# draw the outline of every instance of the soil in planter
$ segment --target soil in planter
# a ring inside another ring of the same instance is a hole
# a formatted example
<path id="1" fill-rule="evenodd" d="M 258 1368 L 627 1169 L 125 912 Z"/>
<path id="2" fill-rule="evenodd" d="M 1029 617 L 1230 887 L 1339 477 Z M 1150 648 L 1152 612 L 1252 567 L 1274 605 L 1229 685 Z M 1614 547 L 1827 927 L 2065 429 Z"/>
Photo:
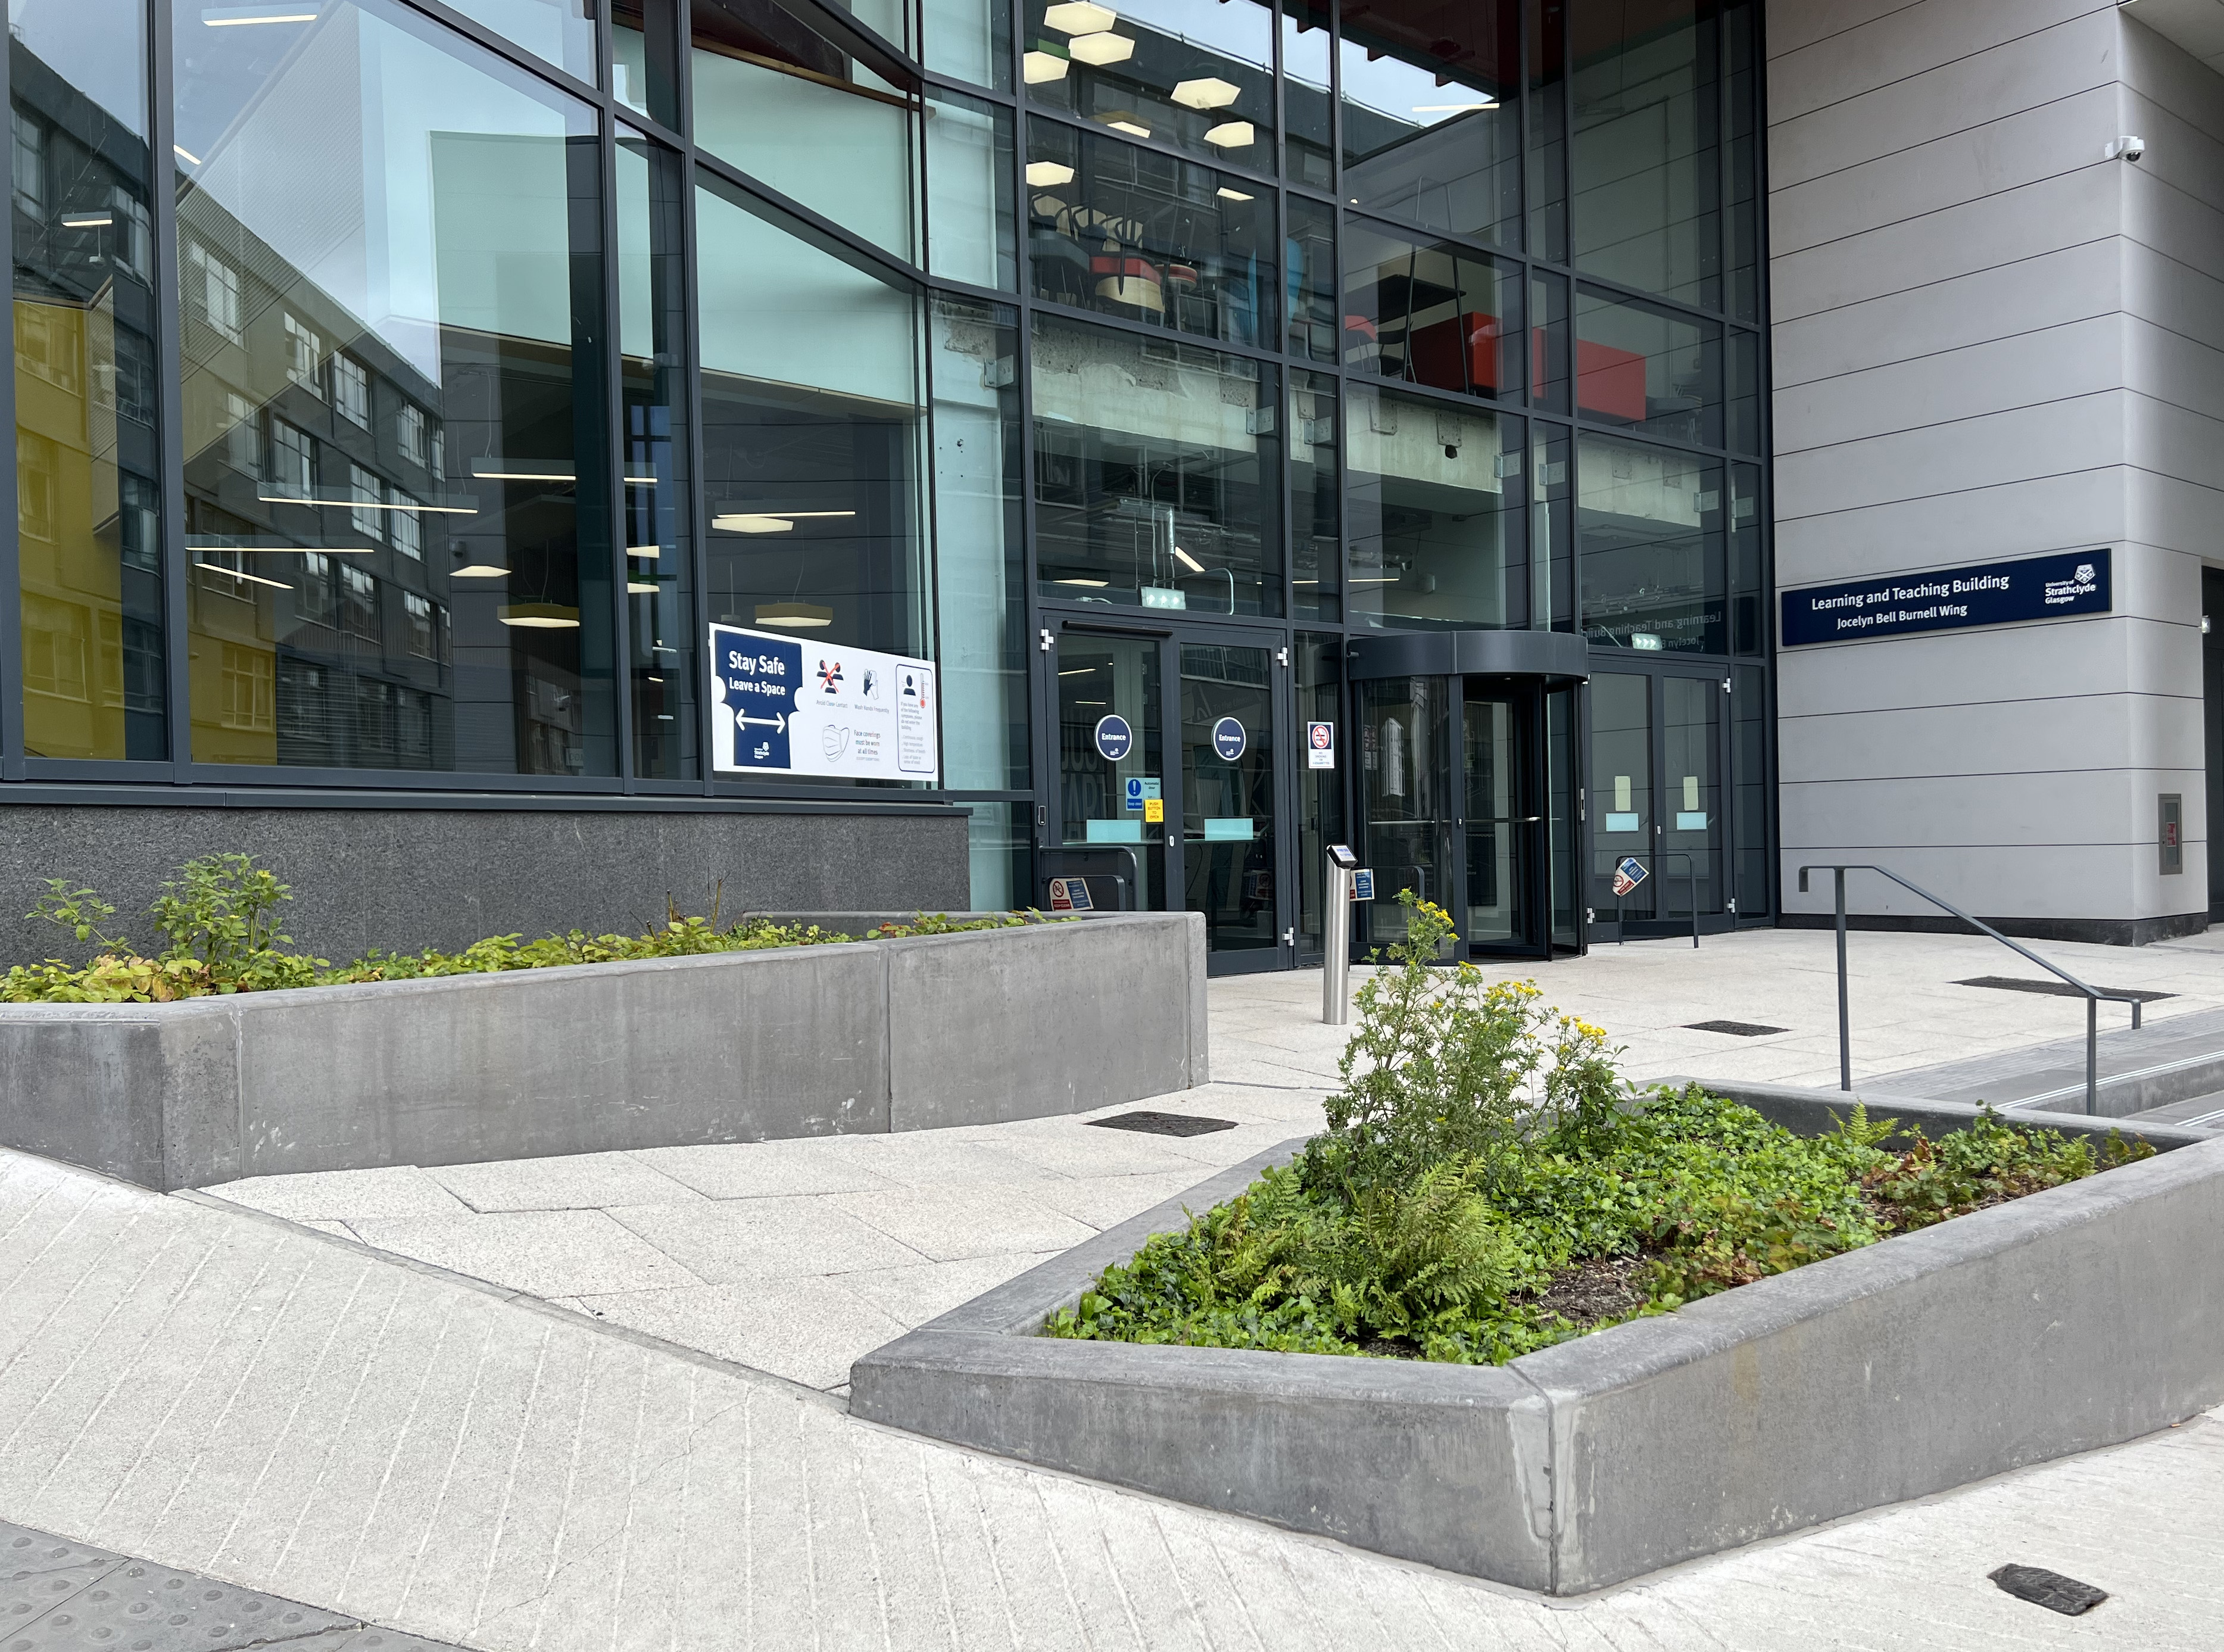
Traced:
<path id="1" fill-rule="evenodd" d="M 1610 1120 L 1566 1121 L 1431 1167 L 1400 1183 L 1354 1189 L 1339 1177 L 1336 1132 L 1317 1140 L 1294 1165 L 1269 1171 L 1242 1194 L 1193 1218 L 1185 1231 L 1157 1236 L 1044 1327 L 1060 1337 L 1498 1364 L 1551 1345 L 2151 1155 L 2148 1144 L 2020 1129 L 1990 1115 L 1934 1142 L 1855 1110 L 1832 1136 L 1799 1138 L 1746 1108 L 1696 1090 L 1659 1093 Z"/>

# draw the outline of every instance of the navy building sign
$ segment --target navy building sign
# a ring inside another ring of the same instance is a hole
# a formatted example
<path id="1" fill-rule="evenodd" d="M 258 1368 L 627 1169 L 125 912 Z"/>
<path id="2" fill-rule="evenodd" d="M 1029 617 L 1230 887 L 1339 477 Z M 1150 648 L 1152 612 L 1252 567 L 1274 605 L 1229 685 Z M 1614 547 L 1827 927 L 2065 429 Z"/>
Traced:
<path id="1" fill-rule="evenodd" d="M 2105 548 L 1787 591 L 1781 597 L 1781 644 L 1785 647 L 1859 640 L 2111 611 L 2110 551 Z"/>

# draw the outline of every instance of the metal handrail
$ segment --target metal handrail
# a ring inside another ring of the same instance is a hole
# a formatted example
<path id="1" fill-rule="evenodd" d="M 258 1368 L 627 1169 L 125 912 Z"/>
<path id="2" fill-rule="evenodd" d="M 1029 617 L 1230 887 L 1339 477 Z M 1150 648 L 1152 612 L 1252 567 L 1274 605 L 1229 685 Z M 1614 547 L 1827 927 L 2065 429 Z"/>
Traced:
<path id="1" fill-rule="evenodd" d="M 2097 1008 L 2100 1001 L 2124 1002 L 2131 1006 L 2132 1029 L 2141 1027 L 2143 1000 L 2135 994 L 2103 991 L 2082 981 L 1955 905 L 1882 866 L 1864 864 L 1802 865 L 1798 870 L 1798 890 L 1809 893 L 1810 870 L 1829 870 L 1835 875 L 1837 979 L 1842 1091 L 1851 1092 L 1845 875 L 1851 870 L 1869 870 L 1885 877 L 1976 928 L 2077 990 L 2087 1000 L 2086 1113 L 2097 1115 Z"/>

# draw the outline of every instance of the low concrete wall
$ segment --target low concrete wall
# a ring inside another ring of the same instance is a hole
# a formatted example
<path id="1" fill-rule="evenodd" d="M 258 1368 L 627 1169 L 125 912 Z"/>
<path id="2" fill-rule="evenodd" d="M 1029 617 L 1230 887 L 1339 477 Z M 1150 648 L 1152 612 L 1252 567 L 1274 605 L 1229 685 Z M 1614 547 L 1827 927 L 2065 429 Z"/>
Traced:
<path id="1" fill-rule="evenodd" d="M 1204 934 L 1197 915 L 1136 915 L 1020 928 L 126 1006 L 0 1005 L 0 1142 L 166 1190 L 270 1174 L 404 1164 L 432 1165 L 657 1146 L 922 1128 L 1080 1111 L 1185 1089 L 1207 1079 Z"/>
<path id="2" fill-rule="evenodd" d="M 2179 1130 L 2139 1129 L 2162 1155 L 1532 1354 L 1496 1369 L 1304 1355 L 1059 1341 L 1033 1335 L 1048 1313 L 1077 1300 L 1103 1268 L 1225 1197 L 1303 1144 L 1290 1142 L 995 1290 L 856 1363 L 851 1408 L 876 1421 L 1523 1587 L 1565 1595 L 1591 1591 L 1692 1557 L 2164 1427 L 2224 1399 L 2224 1142 Z M 1792 1129 L 1826 1130 L 1846 1097 L 1736 1086 Z M 1974 1117 L 1974 1109 L 1872 1098 L 1934 1132 Z M 2014 1121 L 2085 1132 L 2087 1119 L 2036 1116 Z"/>

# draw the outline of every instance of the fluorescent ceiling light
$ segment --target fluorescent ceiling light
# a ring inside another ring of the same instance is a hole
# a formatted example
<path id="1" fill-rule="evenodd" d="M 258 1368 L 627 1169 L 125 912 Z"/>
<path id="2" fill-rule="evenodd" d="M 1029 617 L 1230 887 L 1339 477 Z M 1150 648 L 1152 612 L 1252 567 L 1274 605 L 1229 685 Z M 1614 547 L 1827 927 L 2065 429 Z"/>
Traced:
<path id="1" fill-rule="evenodd" d="M 654 544 L 642 546 L 628 546 L 626 554 L 630 557 L 654 560 L 660 558 L 660 546 Z"/>
<path id="2" fill-rule="evenodd" d="M 1135 43 L 1132 38 L 1108 33 L 1079 35 L 1070 42 L 1068 51 L 1072 59 L 1094 66 L 1102 66 L 1128 60 L 1134 53 Z"/>
<path id="3" fill-rule="evenodd" d="M 1023 56 L 1023 79 L 1026 84 L 1033 85 L 1057 81 L 1066 78 L 1070 66 L 1068 60 L 1063 56 L 1040 50 L 1029 50 Z"/>
<path id="4" fill-rule="evenodd" d="M 507 567 L 488 564 L 471 564 L 452 571 L 451 578 L 507 578 L 512 571 Z"/>
<path id="5" fill-rule="evenodd" d="M 284 582 L 247 573 L 219 565 L 196 561 L 194 566 L 225 575 L 235 580 L 254 583 L 282 590 L 290 590 L 294 587 Z"/>
<path id="6" fill-rule="evenodd" d="M 1103 588 L 1108 585 L 1108 580 L 1099 578 L 1074 577 L 1058 579 L 1051 581 L 1057 585 L 1091 588 Z"/>
<path id="7" fill-rule="evenodd" d="M 795 525 L 793 522 L 784 518 L 756 514 L 730 514 L 713 516 L 713 529 L 742 534 L 761 535 L 791 532 Z"/>
<path id="8" fill-rule="evenodd" d="M 1149 128 L 1134 121 L 1126 119 L 1112 119 L 1107 123 L 1110 129 L 1140 138 L 1149 138 L 1152 135 Z"/>
<path id="9" fill-rule="evenodd" d="M 754 611 L 756 623 L 791 629 L 813 629 L 831 626 L 834 617 L 832 609 L 798 601 L 759 604 Z"/>
<path id="10" fill-rule="evenodd" d="M 1229 122 L 1210 128 L 1204 135 L 1205 141 L 1216 146 L 1226 148 L 1248 146 L 1255 141 L 1255 129 L 1250 122 Z"/>
<path id="11" fill-rule="evenodd" d="M 1173 548 L 1173 556 L 1193 573 L 1202 573 L 1205 571 L 1203 565 L 1183 548 L 1177 545 Z"/>
<path id="12" fill-rule="evenodd" d="M 107 226 L 113 224 L 112 214 L 106 212 L 92 213 L 68 213 L 62 216 L 60 222 L 64 227 L 80 228 Z"/>
<path id="13" fill-rule="evenodd" d="M 1101 668 L 1092 666 L 1060 671 L 1058 674 L 1063 677 L 1092 674 Z"/>
<path id="14" fill-rule="evenodd" d="M 1065 0 L 1061 3 L 1052 4 L 1045 10 L 1043 21 L 1046 26 L 1072 35 L 1086 35 L 1109 30 L 1119 19 L 1115 11 L 1087 0 Z"/>
<path id="15" fill-rule="evenodd" d="M 193 155 L 180 146 L 174 143 L 174 153 L 190 164 L 197 166 L 202 164 L 200 158 Z"/>
<path id="16" fill-rule="evenodd" d="M 1412 113 L 1421 114 L 1456 113 L 1490 110 L 1499 107 L 1497 100 L 1486 97 L 1480 102 L 1412 106 Z"/>
<path id="17" fill-rule="evenodd" d="M 1397 583 L 1402 576 L 1359 577 L 1354 576 L 1347 583 L 1355 584 Z"/>
<path id="18" fill-rule="evenodd" d="M 221 27 L 309 22 L 316 20 L 319 14 L 314 7 L 266 5 L 244 7 L 208 8 L 202 10 L 201 21 L 207 27 Z"/>
<path id="19" fill-rule="evenodd" d="M 629 593 L 641 594 L 655 594 L 660 588 L 655 581 L 629 580 L 627 588 Z"/>
<path id="20" fill-rule="evenodd" d="M 1208 77 L 1178 82 L 1171 93 L 1172 101 L 1197 111 L 1208 111 L 1225 107 L 1234 103 L 1240 95 L 1240 87 L 1216 77 Z"/>
<path id="21" fill-rule="evenodd" d="M 207 549 L 256 554 L 370 554 L 376 548 L 364 546 L 325 547 L 308 547 L 245 544 L 208 545 Z"/>
<path id="22" fill-rule="evenodd" d="M 1233 201 L 1241 202 L 1248 201 L 1254 199 L 1253 195 L 1222 186 L 1216 192 L 1219 198 Z"/>
<path id="23" fill-rule="evenodd" d="M 1030 161 L 1027 167 L 1025 175 L 1028 186 L 1040 187 L 1070 183 L 1076 175 L 1074 168 L 1053 161 Z"/>
<path id="24" fill-rule="evenodd" d="M 576 482 L 578 470 L 573 461 L 557 459 L 515 459 L 496 457 L 483 457 L 471 459 L 471 473 L 475 478 L 528 481 Z"/>
<path id="25" fill-rule="evenodd" d="M 256 495 L 260 503 L 296 504 L 315 507 L 345 507 L 352 510 L 419 511 L 439 514 L 478 515 L 477 506 L 439 505 L 414 501 L 394 503 L 342 497 L 336 493 L 332 497 L 299 495 L 278 496 Z"/>
<path id="26" fill-rule="evenodd" d="M 654 485 L 658 478 L 653 476 L 626 476 L 622 479 L 628 485 Z"/>
<path id="27" fill-rule="evenodd" d="M 496 610 L 496 619 L 506 626 L 530 629 L 579 629 L 579 610 L 575 607 L 547 603 L 525 603 L 502 605 Z"/>

